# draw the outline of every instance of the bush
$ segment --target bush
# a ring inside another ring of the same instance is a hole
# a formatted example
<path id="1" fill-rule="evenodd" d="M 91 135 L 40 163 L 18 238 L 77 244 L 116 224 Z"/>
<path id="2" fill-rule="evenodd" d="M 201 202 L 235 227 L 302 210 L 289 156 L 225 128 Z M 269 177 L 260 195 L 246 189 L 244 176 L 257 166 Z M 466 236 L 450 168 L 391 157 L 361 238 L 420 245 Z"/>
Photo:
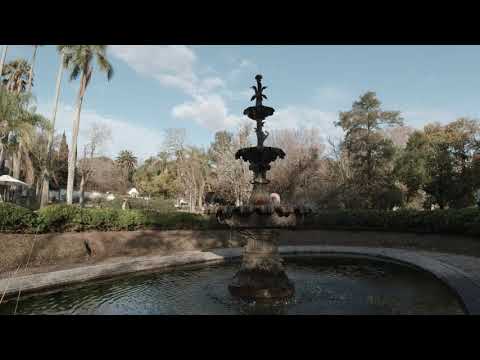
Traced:
<path id="1" fill-rule="evenodd" d="M 153 198 L 149 200 L 145 200 L 140 198 L 128 198 L 128 204 L 131 210 L 143 210 L 150 211 L 150 210 L 164 213 L 176 211 L 174 207 L 174 201 L 161 198 Z M 123 199 L 124 198 L 118 197 L 116 199 L 109 201 L 103 199 L 99 202 L 97 202 L 101 208 L 105 208 L 122 209 Z"/>
<path id="2" fill-rule="evenodd" d="M 146 218 L 146 224 L 150 227 L 157 229 L 206 229 L 219 228 L 222 226 L 213 219 L 207 216 L 189 213 L 179 212 L 164 213 L 153 211 L 144 211 Z"/>
<path id="3" fill-rule="evenodd" d="M 54 231 L 86 231 L 90 230 L 99 231 L 133 230 L 143 226 L 146 224 L 145 216 L 140 212 L 136 210 L 122 210 L 107 208 L 82 208 L 75 205 L 52 205 L 39 210 L 38 215 L 38 223 L 41 232 Z"/>
<path id="4" fill-rule="evenodd" d="M 82 210 L 80 207 L 72 205 L 61 204 L 59 205 L 52 205 L 38 210 L 38 219 L 37 217 L 38 227 L 40 232 L 50 232 L 63 231 L 68 230 L 74 228 L 76 223 L 75 221 L 79 215 Z"/>
<path id="5" fill-rule="evenodd" d="M 384 211 L 378 210 L 349 210 L 321 211 L 312 216 L 306 218 L 302 227 L 314 229 L 344 229 L 367 230 L 376 230 L 406 232 L 433 233 L 470 234 L 480 234 L 480 209 L 476 208 L 466 208 L 464 209 L 456 209 L 425 211 L 413 210 Z"/>
<path id="6" fill-rule="evenodd" d="M 73 205 L 51 205 L 36 212 L 8 203 L 0 203 L 0 232 L 18 232 L 33 233 L 38 232 L 87 231 L 107 231 L 132 230 L 144 228 L 163 229 L 221 229 L 227 227 L 217 223 L 216 218 L 201 215 L 181 212 L 165 212 L 150 210 L 122 210 L 110 208 L 83 208 Z M 363 230 L 429 233 L 442 233 L 480 235 L 480 208 L 474 208 L 426 211 L 412 210 L 407 209 L 395 211 L 365 210 L 323 210 L 305 218 L 304 222 L 298 228 L 313 229 Z"/>
<path id="7" fill-rule="evenodd" d="M 26 208 L 21 207 L 10 203 L 3 203 L 3 201 L 0 205 L 0 232 L 24 232 L 28 231 L 33 228 L 36 224 L 36 214 L 32 211 Z"/>

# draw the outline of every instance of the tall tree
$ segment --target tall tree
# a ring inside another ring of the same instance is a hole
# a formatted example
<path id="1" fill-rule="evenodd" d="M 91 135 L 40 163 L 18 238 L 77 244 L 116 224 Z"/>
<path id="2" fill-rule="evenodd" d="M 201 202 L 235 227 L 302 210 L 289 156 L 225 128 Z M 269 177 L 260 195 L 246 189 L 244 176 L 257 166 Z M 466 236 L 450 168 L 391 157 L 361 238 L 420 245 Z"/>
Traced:
<path id="1" fill-rule="evenodd" d="M 30 73 L 31 67 L 27 60 L 23 59 L 16 59 L 11 61 L 4 66 L 3 73 L 3 83 L 6 87 L 8 91 L 18 94 L 27 90 L 28 78 Z"/>
<path id="2" fill-rule="evenodd" d="M 311 199 L 310 191 L 318 180 L 317 176 L 321 162 L 320 158 L 325 146 L 321 143 L 319 131 L 315 128 L 307 129 L 301 128 L 299 129 L 292 129 L 276 130 L 271 132 L 268 141 L 273 146 L 282 148 L 286 154 L 285 159 L 279 159 L 272 164 L 270 190 L 281 194 L 283 201 L 292 203 L 297 202 L 309 202 Z"/>
<path id="3" fill-rule="evenodd" d="M 56 117 L 57 113 L 60 94 L 61 86 L 61 82 L 63 73 L 64 63 L 64 55 L 62 50 L 60 47 L 56 47 L 60 54 L 60 58 L 59 67 L 57 75 L 55 95 L 54 105 L 51 122 L 51 128 L 48 139 L 47 150 L 47 154 L 45 168 L 43 174 L 41 196 L 40 207 L 44 207 L 48 204 L 49 196 L 49 188 L 50 182 L 52 162 L 52 147 L 55 130 Z"/>
<path id="4" fill-rule="evenodd" d="M 80 206 L 84 206 L 84 195 L 85 187 L 91 176 L 94 171 L 94 157 L 98 155 L 101 149 L 111 138 L 111 130 L 108 126 L 97 123 L 93 123 L 89 130 L 88 143 L 84 146 L 83 157 L 79 163 L 79 172 L 81 177 L 80 182 L 80 188 L 79 190 L 80 194 L 79 198 Z"/>
<path id="5" fill-rule="evenodd" d="M 427 168 L 429 142 L 427 137 L 423 131 L 415 131 L 408 139 L 405 149 L 396 160 L 395 167 L 395 176 L 407 187 L 406 196 L 406 204 L 410 203 L 417 196 L 419 191 L 424 189 L 425 184 L 429 181 L 429 175 Z"/>
<path id="6" fill-rule="evenodd" d="M 124 179 L 127 186 L 131 184 L 133 179 L 133 175 L 138 162 L 137 157 L 130 151 L 126 150 L 122 150 L 119 154 L 116 159 L 117 166 L 121 169 L 124 175 Z"/>
<path id="7" fill-rule="evenodd" d="M 30 92 L 31 92 L 32 87 L 33 83 L 34 69 L 36 58 L 38 47 L 41 45 L 32 45 L 33 47 L 33 53 L 31 62 L 30 66 L 30 70 L 28 80 L 27 91 Z"/>
<path id="8" fill-rule="evenodd" d="M 44 118 L 36 112 L 36 109 L 30 106 L 31 97 L 27 94 L 15 94 L 8 91 L 4 88 L 0 88 L 0 167 L 4 167 L 5 162 L 8 158 L 8 169 L 10 174 L 19 179 L 23 168 L 23 173 L 26 174 L 26 178 L 31 182 L 33 169 L 30 153 L 34 138 L 36 135 L 35 130 L 38 126 L 47 130 L 48 124 Z M 2 172 L 6 171 L 3 168 Z"/>
<path id="9" fill-rule="evenodd" d="M 351 160 L 354 182 L 351 186 L 358 188 L 358 192 L 365 200 L 358 206 L 370 208 L 375 206 L 378 202 L 379 197 L 385 197 L 379 190 L 388 189 L 388 191 L 395 191 L 391 179 L 392 162 L 395 150 L 392 141 L 384 136 L 382 131 L 385 126 L 403 125 L 403 121 L 398 111 L 385 111 L 381 109 L 381 103 L 374 92 L 367 92 L 354 102 L 351 110 L 340 113 L 339 120 L 336 125 L 341 127 L 345 133 L 344 146 Z"/>
<path id="10" fill-rule="evenodd" d="M 252 188 L 251 180 L 252 176 L 248 163 L 235 159 L 235 153 L 241 148 L 251 146 L 249 139 L 252 132 L 252 126 L 249 124 L 241 127 L 236 135 L 226 132 L 220 132 L 216 134 L 215 140 L 211 145 L 209 151 L 210 160 L 208 178 L 209 191 L 215 193 L 215 198 L 220 199 L 228 203 L 235 203 L 240 205 L 247 201 Z"/>
<path id="11" fill-rule="evenodd" d="M 69 163 L 67 190 L 67 203 L 72 205 L 73 199 L 73 190 L 75 173 L 77 145 L 80 123 L 80 116 L 83 102 L 86 90 L 91 78 L 93 71 L 92 61 L 96 58 L 99 69 L 107 74 L 107 79 L 110 80 L 113 75 L 113 68 L 106 56 L 106 45 L 61 45 L 59 50 L 64 51 L 64 66 L 70 70 L 70 80 L 76 80 L 80 74 L 80 84 L 77 99 L 76 109 L 73 121 L 73 127 Z"/>
<path id="12" fill-rule="evenodd" d="M 0 81 L 3 75 L 3 70 L 7 53 L 8 49 L 8 45 L 4 45 L 3 48 L 2 54 L 0 60 Z"/>
<path id="13" fill-rule="evenodd" d="M 54 160 L 55 165 L 53 166 L 57 169 L 56 174 L 56 184 L 59 189 L 65 189 L 67 185 L 68 177 L 68 168 L 69 150 L 65 132 L 63 132 L 59 148 Z"/>

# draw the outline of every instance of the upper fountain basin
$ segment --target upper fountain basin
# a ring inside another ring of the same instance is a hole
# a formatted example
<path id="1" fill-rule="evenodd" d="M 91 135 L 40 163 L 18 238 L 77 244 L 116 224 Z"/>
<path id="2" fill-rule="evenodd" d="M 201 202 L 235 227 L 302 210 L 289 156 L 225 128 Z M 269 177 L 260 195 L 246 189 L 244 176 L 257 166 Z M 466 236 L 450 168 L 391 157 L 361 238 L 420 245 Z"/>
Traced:
<path id="1" fill-rule="evenodd" d="M 247 115 L 250 119 L 255 120 L 262 120 L 269 116 L 273 115 L 274 111 L 274 109 L 266 106 L 261 105 L 259 106 L 255 106 L 249 107 L 244 110 L 244 115 Z"/>
<path id="2" fill-rule="evenodd" d="M 237 151 L 234 158 L 238 159 L 242 158 L 244 161 L 248 161 L 251 163 L 265 163 L 267 164 L 276 160 L 278 157 L 282 159 L 286 156 L 283 150 L 279 148 L 269 147 L 264 147 L 260 148 L 255 146 L 256 147 L 243 148 Z"/>

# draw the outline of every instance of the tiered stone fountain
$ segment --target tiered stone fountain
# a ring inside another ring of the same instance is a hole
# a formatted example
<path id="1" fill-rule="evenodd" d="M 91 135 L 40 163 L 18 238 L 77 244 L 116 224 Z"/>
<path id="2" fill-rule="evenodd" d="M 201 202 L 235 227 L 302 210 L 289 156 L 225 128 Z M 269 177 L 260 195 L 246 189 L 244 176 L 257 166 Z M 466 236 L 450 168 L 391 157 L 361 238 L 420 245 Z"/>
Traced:
<path id="1" fill-rule="evenodd" d="M 247 240 L 240 269 L 229 286 L 230 294 L 243 299 L 256 301 L 286 299 L 294 295 L 294 285 L 289 279 L 283 267 L 283 261 L 278 252 L 279 229 L 295 227 L 303 217 L 306 212 L 304 208 L 286 206 L 273 203 L 267 188 L 268 180 L 266 174 L 270 168 L 270 163 L 279 158 L 283 159 L 286 155 L 282 149 L 264 146 L 264 142 L 268 136 L 268 132 L 263 130 L 264 122 L 267 117 L 273 115 L 275 109 L 262 105 L 263 99 L 268 99 L 262 92 L 267 88 L 261 85 L 262 75 L 256 75 L 257 85 L 252 87 L 255 93 L 251 100 L 256 100 L 255 105 L 244 110 L 244 114 L 256 122 L 257 145 L 255 147 L 243 148 L 237 151 L 236 158 L 250 163 L 249 169 L 254 172 L 252 193 L 247 206 L 225 206 L 218 209 L 216 215 L 219 222 L 239 231 Z"/>

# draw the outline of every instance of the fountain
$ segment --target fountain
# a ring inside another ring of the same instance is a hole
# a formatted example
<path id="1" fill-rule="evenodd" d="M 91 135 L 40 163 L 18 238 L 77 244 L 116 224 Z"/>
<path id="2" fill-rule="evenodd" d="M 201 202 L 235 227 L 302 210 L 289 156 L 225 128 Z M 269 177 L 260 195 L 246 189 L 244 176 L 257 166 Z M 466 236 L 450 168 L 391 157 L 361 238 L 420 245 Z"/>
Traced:
<path id="1" fill-rule="evenodd" d="M 269 181 L 266 175 L 271 163 L 278 158 L 283 159 L 286 155 L 282 149 L 263 145 L 269 134 L 263 128 L 266 118 L 274 114 L 274 109 L 263 105 L 263 99 L 268 99 L 263 92 L 267 87 L 262 86 L 262 75 L 256 75 L 257 86 L 252 86 L 255 92 L 251 100 L 255 100 L 255 105 L 244 110 L 244 114 L 256 122 L 257 145 L 253 147 L 243 148 L 237 151 L 236 158 L 250 163 L 249 169 L 253 172 L 253 189 L 247 205 L 243 206 L 224 206 L 219 208 L 216 214 L 218 221 L 238 231 L 246 240 L 241 266 L 229 286 L 230 293 L 234 296 L 246 300 L 263 301 L 287 299 L 294 294 L 294 285 L 285 272 L 282 259 L 278 252 L 279 229 L 295 227 L 307 211 L 302 207 L 293 207 L 274 204 L 267 189 Z"/>
<path id="2" fill-rule="evenodd" d="M 253 175 L 251 195 L 246 206 L 222 206 L 216 212 L 217 220 L 237 231 L 246 239 L 241 266 L 229 261 L 237 258 L 239 252 L 235 250 L 219 254 L 194 251 L 164 258 L 133 259 L 128 263 L 138 270 L 142 265 L 169 264 L 171 268 L 178 266 L 178 270 L 153 272 L 93 283 L 36 296 L 28 296 L 20 300 L 17 294 L 0 307 L 0 315 L 17 313 L 24 314 L 273 314 L 443 314 L 462 314 L 466 312 L 464 302 L 452 288 L 457 282 L 474 313 L 479 313 L 478 290 L 470 279 L 462 278 L 460 270 L 404 250 L 384 249 L 317 249 L 290 249 L 288 264 L 284 265 L 278 250 L 279 230 L 283 228 L 294 228 L 300 225 L 311 211 L 303 206 L 280 205 L 270 199 L 267 175 L 271 163 L 286 156 L 282 149 L 263 145 L 269 134 L 263 128 L 265 119 L 274 114 L 274 109 L 261 104 L 265 98 L 261 75 L 257 75 L 254 97 L 255 105 L 244 110 L 244 114 L 256 122 L 257 146 L 239 149 L 235 158 L 248 162 Z M 83 281 L 85 274 L 74 269 L 37 275 L 44 281 L 52 277 L 64 281 L 74 274 Z M 202 261 L 221 260 L 226 261 L 222 265 L 204 266 Z M 100 265 L 90 265 L 97 270 L 88 272 L 105 275 L 96 268 Z M 130 268 L 120 263 L 116 270 Z M 446 286 L 441 280 L 447 279 L 450 286 Z M 294 296 L 296 301 L 284 301 Z M 194 268 L 182 269 L 183 264 Z M 232 271 L 237 271 L 232 280 Z M 104 264 L 108 267 L 116 264 Z"/>

